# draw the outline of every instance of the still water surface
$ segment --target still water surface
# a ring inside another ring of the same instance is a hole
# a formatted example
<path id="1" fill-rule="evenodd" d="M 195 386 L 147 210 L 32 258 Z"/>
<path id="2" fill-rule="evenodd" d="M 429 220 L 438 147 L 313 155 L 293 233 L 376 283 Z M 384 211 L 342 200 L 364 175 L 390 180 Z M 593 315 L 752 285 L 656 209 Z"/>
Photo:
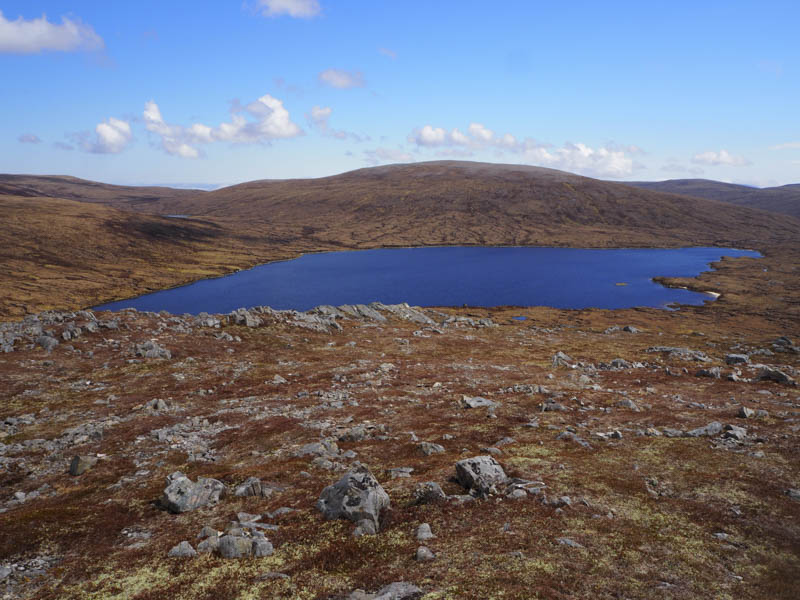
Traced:
<path id="1" fill-rule="evenodd" d="M 95 307 L 99 310 L 117 310 L 128 307 L 151 311 L 165 310 L 174 314 L 225 313 L 240 307 L 267 305 L 277 309 L 307 310 L 321 304 L 341 305 L 379 301 L 387 304 L 404 302 L 422 306 L 548 306 L 560 308 L 624 308 L 638 306 L 665 307 L 675 303 L 701 305 L 713 296 L 680 289 L 668 289 L 650 280 L 655 276 L 692 277 L 710 268 L 709 264 L 724 256 L 760 257 L 755 251 L 709 247 L 670 249 L 593 249 L 518 247 L 435 247 L 333 252 L 306 255 L 293 260 L 267 264 L 226 276 Z"/>

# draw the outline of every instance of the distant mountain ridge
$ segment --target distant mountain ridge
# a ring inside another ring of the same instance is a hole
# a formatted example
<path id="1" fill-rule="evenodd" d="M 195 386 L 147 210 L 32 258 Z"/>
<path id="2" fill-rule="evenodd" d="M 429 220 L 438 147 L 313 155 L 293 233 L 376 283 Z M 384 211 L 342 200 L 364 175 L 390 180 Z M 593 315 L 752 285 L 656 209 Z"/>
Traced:
<path id="1" fill-rule="evenodd" d="M 703 179 L 676 179 L 657 182 L 622 182 L 628 185 L 643 189 L 721 201 L 743 206 L 791 215 L 800 219 L 800 184 L 795 184 L 766 188 L 758 188 Z"/>

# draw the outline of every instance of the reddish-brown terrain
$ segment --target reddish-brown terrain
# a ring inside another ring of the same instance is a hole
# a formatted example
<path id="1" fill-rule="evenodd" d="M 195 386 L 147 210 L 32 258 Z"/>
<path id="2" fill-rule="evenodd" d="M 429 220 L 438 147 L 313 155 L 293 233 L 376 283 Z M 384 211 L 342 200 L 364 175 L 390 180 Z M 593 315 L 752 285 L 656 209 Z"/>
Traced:
<path id="1" fill-rule="evenodd" d="M 27 195 L 0 196 L 3 215 L 0 352 L 0 597 L 65 599 L 369 598 L 392 582 L 408 582 L 406 599 L 515 598 L 747 599 L 800 598 L 800 393 L 797 386 L 800 345 L 800 222 L 784 215 L 631 188 L 547 170 L 467 164 L 434 163 L 381 168 L 310 181 L 256 182 L 214 192 L 168 195 L 143 204 L 112 186 L 85 202 L 27 181 Z M 402 306 L 328 308 L 306 314 L 262 309 L 212 316 L 74 311 L 100 302 L 309 251 L 413 244 L 551 244 L 585 246 L 674 246 L 713 243 L 758 248 L 765 258 L 724 259 L 699 277 L 665 282 L 722 294 L 703 307 L 609 311 L 511 307 L 413 310 Z M 360 465 L 366 465 L 391 502 L 377 517 L 377 532 L 355 537 L 355 522 L 325 518 L 316 505 L 324 490 Z M 186 512 L 170 512 L 163 501 L 167 476 L 214 479 L 221 498 Z M 483 494 L 456 481 L 458 461 L 492 455 L 506 476 Z M 175 547 L 212 548 L 202 537 L 249 545 L 263 532 L 260 555 L 226 559 L 221 548 L 186 559 L 168 556 Z M 440 485 L 444 498 L 421 502 L 418 491 L 429 481 Z M 264 495 L 238 497 L 235 490 L 254 476 Z M 435 537 L 418 541 L 417 530 L 426 522 Z M 166 219 L 159 214 L 192 214 L 192 219 Z"/>

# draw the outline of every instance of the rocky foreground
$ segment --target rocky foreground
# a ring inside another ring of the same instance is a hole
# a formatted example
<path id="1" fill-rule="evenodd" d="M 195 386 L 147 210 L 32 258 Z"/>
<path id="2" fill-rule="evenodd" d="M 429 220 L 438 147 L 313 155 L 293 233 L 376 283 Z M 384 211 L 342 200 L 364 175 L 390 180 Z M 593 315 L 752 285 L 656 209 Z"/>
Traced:
<path id="1" fill-rule="evenodd" d="M 48 312 L 0 326 L 0 591 L 4 598 L 429 598 L 800 598 L 800 391 L 797 386 L 799 350 L 790 332 L 752 332 L 686 315 L 658 318 L 659 311 L 561 311 L 541 309 L 435 310 L 377 304 L 318 308 L 307 313 L 262 308 L 222 315 L 177 316 L 149 313 Z"/>

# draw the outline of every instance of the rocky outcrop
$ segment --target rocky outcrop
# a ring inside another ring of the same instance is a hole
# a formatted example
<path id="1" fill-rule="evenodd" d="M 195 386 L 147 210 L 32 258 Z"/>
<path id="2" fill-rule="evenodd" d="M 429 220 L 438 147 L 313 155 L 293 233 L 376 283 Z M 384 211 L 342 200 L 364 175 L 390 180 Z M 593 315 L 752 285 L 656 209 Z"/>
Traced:
<path id="1" fill-rule="evenodd" d="M 316 505 L 317 509 L 321 511 L 326 519 L 346 519 L 356 523 L 363 520 L 369 521 L 374 525 L 376 532 L 379 528 L 379 521 L 381 510 L 390 506 L 390 500 L 388 495 L 366 466 L 356 462 L 356 465 L 336 483 L 324 489 Z"/>
<path id="2" fill-rule="evenodd" d="M 182 513 L 194 510 L 201 507 L 217 504 L 224 495 L 226 490 L 225 485 L 216 479 L 204 478 L 200 477 L 197 481 L 193 482 L 181 472 L 173 472 L 167 479 L 167 486 L 164 490 L 161 500 L 162 507 L 173 513 Z"/>
<path id="3" fill-rule="evenodd" d="M 492 456 L 484 455 L 458 461 L 455 465 L 457 482 L 471 492 L 483 497 L 498 491 L 497 487 L 507 484 L 509 480 L 500 464 Z"/>

